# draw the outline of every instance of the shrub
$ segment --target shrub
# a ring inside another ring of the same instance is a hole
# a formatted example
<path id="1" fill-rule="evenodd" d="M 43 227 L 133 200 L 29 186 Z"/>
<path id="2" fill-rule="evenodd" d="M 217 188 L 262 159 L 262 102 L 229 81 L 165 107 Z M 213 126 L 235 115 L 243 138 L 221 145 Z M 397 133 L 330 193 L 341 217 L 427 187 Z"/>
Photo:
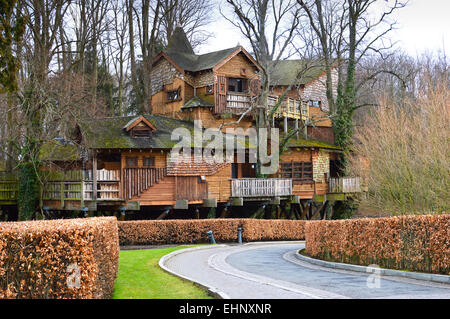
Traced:
<path id="1" fill-rule="evenodd" d="M 305 227 L 306 253 L 313 257 L 340 262 L 365 265 L 374 264 L 387 268 L 398 269 L 446 274 L 450 274 L 450 215 L 422 215 L 420 216 L 404 216 L 385 218 L 326 221 L 312 221 L 307 223 Z"/>
<path id="2" fill-rule="evenodd" d="M 117 221 L 115 217 L 95 218 L 64 220 L 18 222 L 0 223 L 0 298 L 109 298 L 112 294 L 114 282 L 117 275 L 119 254 Z M 80 275 L 79 286 L 76 280 L 77 269 Z M 75 285 L 70 287 L 68 280 Z"/>
<path id="3" fill-rule="evenodd" d="M 274 240 L 299 240 L 304 239 L 304 227 L 305 221 L 287 220 L 233 219 L 205 219 L 203 220 L 150 220 L 128 221 L 119 222 L 119 239 L 121 245 L 143 245 L 166 244 L 197 243 L 204 243 L 208 242 L 207 231 L 212 230 L 216 241 L 219 242 L 236 242 L 238 234 L 237 227 L 243 227 L 243 241 Z"/>

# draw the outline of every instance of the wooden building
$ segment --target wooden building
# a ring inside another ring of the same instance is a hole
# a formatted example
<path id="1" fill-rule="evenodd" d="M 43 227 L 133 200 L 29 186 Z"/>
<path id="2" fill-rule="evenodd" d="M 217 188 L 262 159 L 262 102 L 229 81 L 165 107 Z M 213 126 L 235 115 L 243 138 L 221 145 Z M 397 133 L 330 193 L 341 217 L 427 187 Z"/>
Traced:
<path id="1" fill-rule="evenodd" d="M 341 150 L 335 145 L 330 120 L 325 116 L 327 108 L 323 69 L 314 67 L 297 80 L 296 75 L 305 62 L 298 60 L 280 61 L 271 77 L 271 87 L 268 104 L 273 104 L 291 83 L 295 82 L 274 117 L 274 122 L 285 133 L 307 119 L 318 119 L 315 123 L 289 141 L 285 152 L 281 154 L 278 172 L 266 178 L 256 178 L 254 163 L 212 163 L 205 160 L 195 161 L 182 161 L 171 158 L 171 151 L 176 143 L 172 138 L 173 129 L 184 128 L 194 137 L 195 121 L 201 121 L 203 128 L 217 128 L 222 124 L 236 121 L 249 107 L 260 86 L 260 68 L 252 56 L 241 46 L 200 55 L 195 54 L 183 30 L 178 27 L 169 42 L 168 47 L 154 59 L 151 74 L 151 115 L 80 120 L 72 141 L 53 141 L 44 146 L 41 155 L 46 164 L 42 173 L 45 183 L 41 190 L 40 206 L 46 210 L 87 211 L 105 210 L 126 212 L 153 209 L 161 219 L 170 211 L 197 211 L 218 207 L 226 211 L 230 207 L 244 207 L 248 203 L 282 205 L 287 203 L 298 207 L 303 217 L 310 218 L 314 215 L 311 203 L 317 203 L 315 212 L 323 212 L 329 201 L 341 200 L 350 194 L 360 191 L 359 178 L 338 178 L 335 173 L 335 163 Z M 12 174 L 4 174 L 0 178 L 0 205 L 13 205 L 17 194 L 17 181 Z M 243 130 L 254 127 L 254 118 L 249 114 L 238 124 L 223 127 Z M 243 131 L 236 130 L 223 135 L 224 140 L 235 140 Z M 247 142 L 247 153 L 254 146 Z"/>

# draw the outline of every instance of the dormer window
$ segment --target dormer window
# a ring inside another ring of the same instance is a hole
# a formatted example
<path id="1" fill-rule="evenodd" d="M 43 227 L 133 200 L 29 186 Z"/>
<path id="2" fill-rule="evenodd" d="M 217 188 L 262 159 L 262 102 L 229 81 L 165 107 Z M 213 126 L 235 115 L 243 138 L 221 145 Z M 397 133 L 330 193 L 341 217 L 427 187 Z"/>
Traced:
<path id="1" fill-rule="evenodd" d="M 156 129 L 156 127 L 149 122 L 144 116 L 140 116 L 131 120 L 124 128 L 130 135 L 131 137 L 138 138 L 146 138 L 151 137 L 153 133 Z"/>
<path id="2" fill-rule="evenodd" d="M 138 127 L 136 127 L 131 130 L 131 136 L 134 137 L 150 137 L 151 135 L 151 131 L 148 127 L 142 126 Z"/>

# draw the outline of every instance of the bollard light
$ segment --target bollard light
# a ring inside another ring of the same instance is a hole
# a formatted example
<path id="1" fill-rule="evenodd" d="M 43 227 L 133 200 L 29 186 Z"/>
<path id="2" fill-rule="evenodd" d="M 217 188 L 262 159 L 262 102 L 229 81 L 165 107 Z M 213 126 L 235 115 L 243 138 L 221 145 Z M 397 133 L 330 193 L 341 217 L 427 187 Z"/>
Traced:
<path id="1" fill-rule="evenodd" d="M 238 243 L 241 244 L 242 244 L 242 233 L 243 229 L 242 227 L 238 227 Z"/>
<path id="2" fill-rule="evenodd" d="M 211 230 L 206 233 L 209 238 L 211 242 L 211 244 L 216 244 L 213 234 L 213 233 Z"/>
<path id="3" fill-rule="evenodd" d="M 83 207 L 82 210 L 84 214 L 84 217 L 88 217 L 88 208 L 87 207 Z"/>

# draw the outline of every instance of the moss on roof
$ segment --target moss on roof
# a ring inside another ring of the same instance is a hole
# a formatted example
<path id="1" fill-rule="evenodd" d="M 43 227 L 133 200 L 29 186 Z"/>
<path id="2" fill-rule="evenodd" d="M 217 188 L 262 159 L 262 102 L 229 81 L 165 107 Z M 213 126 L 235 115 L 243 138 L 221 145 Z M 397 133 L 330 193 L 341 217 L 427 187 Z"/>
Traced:
<path id="1" fill-rule="evenodd" d="M 193 148 L 195 144 L 194 137 L 194 124 L 191 122 L 173 119 L 156 115 L 143 115 L 149 122 L 156 127 L 156 131 L 154 131 L 150 137 L 141 138 L 137 137 L 131 137 L 129 133 L 123 128 L 130 120 L 135 118 L 135 116 L 102 118 L 85 120 L 79 123 L 84 143 L 87 148 L 94 149 L 170 149 L 175 146 L 178 142 L 171 139 L 172 133 L 176 128 L 185 128 L 190 132 L 191 138 L 191 145 Z M 226 139 L 230 138 L 234 139 L 234 135 L 228 134 L 224 134 L 224 147 L 226 144 Z M 203 143 L 204 147 L 208 142 Z"/>
<path id="2" fill-rule="evenodd" d="M 324 72 L 325 72 L 325 67 L 323 63 L 319 60 L 309 60 L 303 59 L 301 60 L 281 60 L 276 62 L 274 61 L 272 62 L 270 81 L 270 85 L 277 86 L 275 85 L 283 86 L 287 86 L 294 82 L 294 84 L 306 84 L 316 78 Z M 299 79 L 295 82 L 298 72 L 302 73 Z"/>
<path id="3" fill-rule="evenodd" d="M 289 148 L 303 147 L 312 148 L 312 147 L 316 148 L 333 150 L 337 151 L 341 151 L 342 149 L 338 146 L 334 144 L 324 141 L 313 139 L 309 139 L 301 138 L 297 139 L 294 137 L 287 142 L 286 146 Z M 280 134 L 280 140 L 282 139 L 284 134 Z"/>
<path id="4" fill-rule="evenodd" d="M 77 161 L 81 159 L 79 149 L 77 145 L 73 144 L 62 144 L 58 141 L 50 141 L 42 145 L 40 149 L 40 155 L 39 157 L 41 161 Z"/>
<path id="5" fill-rule="evenodd" d="M 187 101 L 182 107 L 183 108 L 202 107 L 213 107 L 214 105 L 210 103 L 207 102 L 199 97 L 195 96 L 194 97 Z"/>

